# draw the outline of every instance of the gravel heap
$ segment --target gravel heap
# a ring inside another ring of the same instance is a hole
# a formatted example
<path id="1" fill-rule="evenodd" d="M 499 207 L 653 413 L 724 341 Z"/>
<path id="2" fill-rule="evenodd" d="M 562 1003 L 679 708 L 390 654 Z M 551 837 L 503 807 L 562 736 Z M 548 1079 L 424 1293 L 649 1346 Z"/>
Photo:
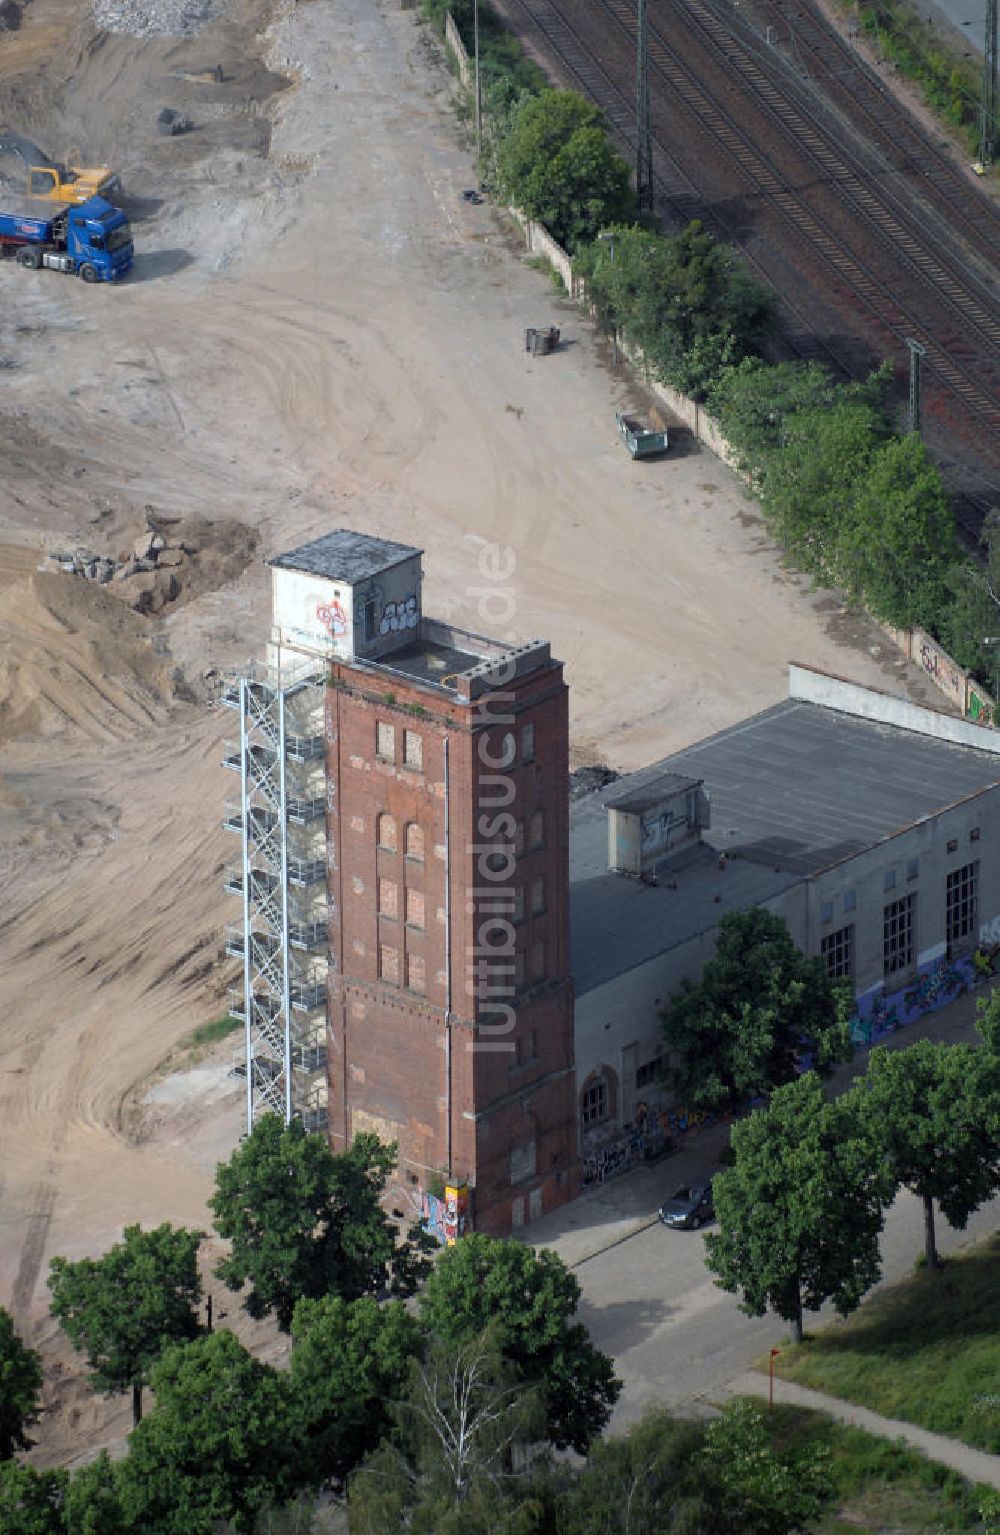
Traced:
<path id="1" fill-rule="evenodd" d="M 143 37 L 159 35 L 191 36 L 210 18 L 213 11 L 213 0 L 94 0 L 93 11 L 96 24 L 103 30 Z"/>

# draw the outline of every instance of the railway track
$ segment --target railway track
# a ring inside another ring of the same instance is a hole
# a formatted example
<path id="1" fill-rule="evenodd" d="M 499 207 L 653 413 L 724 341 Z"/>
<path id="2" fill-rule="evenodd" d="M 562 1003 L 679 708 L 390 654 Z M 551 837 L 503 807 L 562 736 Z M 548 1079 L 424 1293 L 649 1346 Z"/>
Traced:
<path id="1" fill-rule="evenodd" d="M 911 188 L 886 186 L 887 161 L 846 123 L 819 125 L 814 90 L 775 56 L 776 79 L 764 66 L 760 51 L 768 46 L 727 6 L 725 20 L 708 0 L 685 0 L 682 52 L 651 24 L 648 42 L 654 103 L 669 101 L 676 132 L 678 106 L 686 111 L 686 125 L 724 153 L 751 197 L 767 204 L 793 240 L 806 266 L 824 271 L 830 288 L 850 299 L 883 336 L 892 336 L 901 355 L 907 335 L 925 344 L 935 392 L 946 391 L 988 451 L 1000 441 L 1000 317 L 981 253 L 1000 248 L 1000 215 L 940 156 L 931 156 L 929 181 L 939 202 L 914 208 Z M 580 86 L 604 111 L 622 140 L 635 146 L 634 98 L 621 84 L 627 72 L 585 36 L 568 0 L 504 0 L 504 10 L 519 13 Z M 654 117 L 654 174 L 657 192 L 679 222 L 698 216 L 731 244 L 746 243 L 716 210 L 706 211 L 706 195 L 666 145 Z M 794 354 L 831 361 L 839 371 L 852 372 L 851 359 L 827 340 L 812 336 L 809 321 L 785 292 L 780 306 L 785 338 Z M 618 59 L 635 59 L 635 15 L 630 0 L 590 0 L 586 11 L 592 28 L 599 12 L 618 36 Z M 989 506 L 1000 501 L 1000 488 L 980 472 L 972 471 L 978 488 L 966 488 L 957 510 L 965 530 L 974 537 Z M 973 192 L 958 239 L 944 216 L 961 192 Z M 744 120 L 748 103 L 777 146 L 769 151 Z M 750 261 L 781 293 L 781 284 L 759 251 Z M 911 128 L 900 152 L 912 156 L 921 137 Z M 815 197 L 816 187 L 836 190 L 836 206 Z M 740 102 L 740 120 L 723 100 L 727 91 Z M 855 249 L 838 227 L 843 209 Z M 698 43 L 704 65 L 692 63 L 693 40 Z"/>

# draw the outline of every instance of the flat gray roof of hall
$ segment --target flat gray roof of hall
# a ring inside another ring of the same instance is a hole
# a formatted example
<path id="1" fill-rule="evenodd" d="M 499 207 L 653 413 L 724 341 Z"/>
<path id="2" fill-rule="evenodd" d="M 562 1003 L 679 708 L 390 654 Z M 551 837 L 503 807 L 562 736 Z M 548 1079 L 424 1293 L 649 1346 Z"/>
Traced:
<path id="1" fill-rule="evenodd" d="M 267 562 L 272 566 L 293 569 L 351 584 L 367 579 L 424 552 L 420 549 L 346 529 L 339 529 L 297 548 L 274 556 Z"/>
<path id="2" fill-rule="evenodd" d="M 883 841 L 908 826 L 1000 782 L 1000 756 L 849 715 L 811 703 L 789 700 L 570 804 L 570 892 L 571 960 L 577 994 L 582 994 L 715 926 L 725 912 L 764 902 L 801 880 Z M 658 885 L 651 887 L 607 871 L 607 803 L 631 791 L 638 795 L 664 774 L 702 781 L 711 803 L 711 828 L 703 834 L 706 845 L 658 867 Z M 720 871 L 718 853 L 725 850 L 732 858 Z"/>

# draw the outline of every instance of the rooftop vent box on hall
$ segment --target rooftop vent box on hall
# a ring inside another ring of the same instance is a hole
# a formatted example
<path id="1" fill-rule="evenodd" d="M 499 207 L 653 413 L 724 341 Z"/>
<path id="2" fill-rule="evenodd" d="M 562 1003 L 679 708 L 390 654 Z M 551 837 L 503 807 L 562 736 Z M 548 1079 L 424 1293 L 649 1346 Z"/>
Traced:
<path id="1" fill-rule="evenodd" d="M 639 878 L 646 878 L 659 862 L 700 839 L 700 832 L 710 825 L 709 800 L 701 781 L 667 772 L 638 783 L 634 774 L 622 790 L 605 800 L 608 816 L 608 861 L 610 870 Z"/>
<path id="2" fill-rule="evenodd" d="M 349 530 L 341 529 L 271 559 L 273 644 L 342 659 L 365 658 L 377 661 L 412 640 L 421 620 L 422 550 Z"/>

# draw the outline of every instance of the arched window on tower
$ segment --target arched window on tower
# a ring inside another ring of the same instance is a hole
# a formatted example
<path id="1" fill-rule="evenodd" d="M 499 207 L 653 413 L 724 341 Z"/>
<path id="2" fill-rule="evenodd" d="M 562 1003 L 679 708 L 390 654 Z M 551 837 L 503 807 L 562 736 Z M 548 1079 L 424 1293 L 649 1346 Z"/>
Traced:
<path id="1" fill-rule="evenodd" d="M 424 861 L 425 851 L 424 834 L 422 828 L 416 823 L 411 822 L 406 826 L 405 835 L 405 855 L 409 860 Z"/>
<path id="2" fill-rule="evenodd" d="M 378 816 L 377 827 L 377 842 L 380 849 L 393 852 L 397 851 L 397 838 L 396 823 L 394 817 L 388 813 L 383 813 Z"/>

